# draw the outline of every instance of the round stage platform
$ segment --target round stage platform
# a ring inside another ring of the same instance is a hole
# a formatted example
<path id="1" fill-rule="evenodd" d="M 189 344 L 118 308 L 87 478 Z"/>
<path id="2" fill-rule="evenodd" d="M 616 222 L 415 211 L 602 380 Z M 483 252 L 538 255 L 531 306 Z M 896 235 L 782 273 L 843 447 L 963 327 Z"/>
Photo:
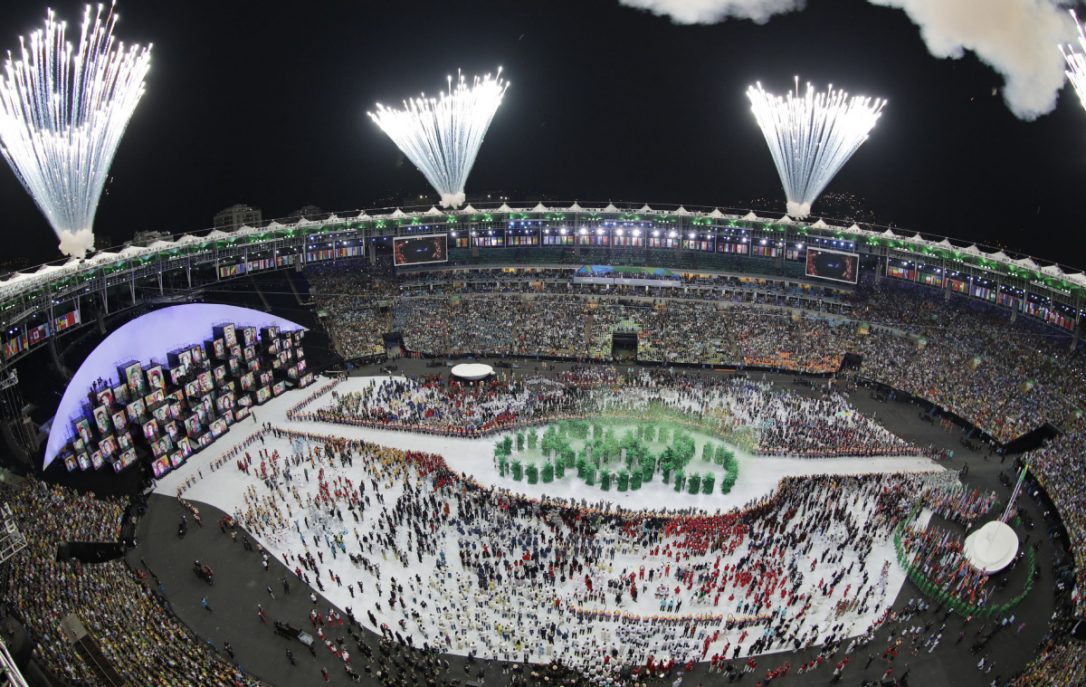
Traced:
<path id="1" fill-rule="evenodd" d="M 470 381 L 480 380 L 492 375 L 494 371 L 492 366 L 484 364 L 474 363 L 459 364 L 451 368 L 452 375 L 460 379 Z"/>
<path id="2" fill-rule="evenodd" d="M 1019 548 L 1018 536 L 1010 526 L 998 520 L 987 523 L 966 537 L 963 547 L 963 553 L 972 566 L 988 575 L 1003 570 L 1014 560 Z"/>

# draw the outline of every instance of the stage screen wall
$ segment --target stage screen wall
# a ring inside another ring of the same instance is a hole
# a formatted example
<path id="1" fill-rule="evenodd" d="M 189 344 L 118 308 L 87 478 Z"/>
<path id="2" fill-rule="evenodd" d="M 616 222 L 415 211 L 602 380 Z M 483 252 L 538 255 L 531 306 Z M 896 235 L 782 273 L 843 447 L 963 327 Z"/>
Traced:
<path id="1" fill-rule="evenodd" d="M 111 386 L 122 381 L 118 367 L 136 360 L 131 366 L 134 376 L 142 363 L 165 359 L 168 352 L 181 348 L 192 349 L 193 345 L 211 337 L 214 326 L 224 322 L 234 322 L 258 327 L 277 326 L 285 330 L 303 329 L 299 324 L 270 314 L 241 307 L 218 304 L 185 304 L 155 310 L 123 325 L 106 337 L 83 362 L 70 381 L 58 406 L 46 446 L 43 467 L 48 467 L 72 436 L 72 422 L 83 417 L 88 391 L 94 387 L 98 379 L 107 380 Z M 144 399 L 134 396 L 132 405 L 144 406 Z M 115 397 L 126 388 L 122 385 L 113 387 Z M 143 374 L 141 370 L 137 376 L 143 382 Z"/>
<path id="2" fill-rule="evenodd" d="M 447 234 L 434 234 L 393 239 L 394 265 L 399 266 L 444 262 L 448 262 L 447 243 Z"/>
<path id="3" fill-rule="evenodd" d="M 855 284 L 858 280 L 858 254 L 819 248 L 808 247 L 806 258 L 806 276 Z"/>

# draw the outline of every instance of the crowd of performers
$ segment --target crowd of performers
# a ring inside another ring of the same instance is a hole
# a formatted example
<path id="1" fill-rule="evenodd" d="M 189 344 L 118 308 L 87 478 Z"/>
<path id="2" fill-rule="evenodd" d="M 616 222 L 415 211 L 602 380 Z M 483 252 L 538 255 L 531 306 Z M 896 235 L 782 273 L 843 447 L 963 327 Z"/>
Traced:
<path id="1" fill-rule="evenodd" d="M 372 628 L 410 645 L 436 644 L 442 651 L 540 663 L 555 659 L 600 679 L 618 671 L 665 672 L 703 660 L 740 669 L 748 655 L 840 643 L 847 637 L 868 636 L 884 622 L 896 588 L 890 532 L 908 518 L 915 502 L 969 510 L 973 497 L 939 475 L 888 474 L 785 479 L 775 493 L 728 514 L 686 511 L 626 511 L 609 504 L 527 498 L 479 484 L 448 469 L 440 456 L 377 446 L 369 443 L 269 428 L 255 444 L 233 458 L 246 483 L 244 500 L 233 515 L 306 582 L 356 608 L 363 607 Z"/>
<path id="2" fill-rule="evenodd" d="M 588 366 L 566 373 L 561 381 L 539 378 L 521 380 L 496 377 L 481 384 L 445 380 L 438 376 L 419 379 L 376 379 L 362 388 L 345 392 L 333 391 L 331 405 L 307 412 L 295 412 L 290 418 L 381 428 L 472 437 L 560 418 L 596 416 L 601 413 L 642 415 L 648 409 L 680 414 L 696 422 L 706 423 L 723 436 L 732 436 L 741 431 L 753 434 L 755 445 L 751 448 L 760 454 L 804 457 L 900 455 L 917 454 L 919 450 L 853 408 L 844 396 L 827 387 L 818 398 L 773 388 L 770 384 L 746 378 L 715 378 L 658 370 L 653 372 L 643 371 L 624 377 L 600 373 Z"/>

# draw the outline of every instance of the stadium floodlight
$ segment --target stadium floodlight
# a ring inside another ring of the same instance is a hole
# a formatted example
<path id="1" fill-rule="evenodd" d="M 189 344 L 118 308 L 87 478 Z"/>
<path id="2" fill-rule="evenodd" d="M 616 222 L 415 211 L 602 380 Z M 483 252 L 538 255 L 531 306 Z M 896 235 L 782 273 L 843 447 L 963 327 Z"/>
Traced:
<path id="1" fill-rule="evenodd" d="M 66 37 L 67 22 L 57 20 L 54 11 L 48 10 L 44 29 L 35 30 L 28 38 L 21 36 L 18 58 L 9 53 L 0 80 L 0 150 L 57 235 L 63 254 L 81 257 L 94 247 L 92 224 L 108 170 L 129 121 L 144 91 L 144 80 L 150 65 L 150 46 L 125 45 L 112 37 L 117 17 L 111 6 L 104 14 L 102 4 L 85 6 L 79 41 L 73 45 Z"/>
<path id="2" fill-rule="evenodd" d="M 441 92 L 438 98 L 429 98 L 424 95 L 404 101 L 402 109 L 388 108 L 378 103 L 375 112 L 366 112 L 423 174 L 439 195 L 442 207 L 459 208 L 465 201 L 465 185 L 487 130 L 508 86 L 502 78 L 500 67 L 496 76 L 475 77 L 470 86 L 461 72 L 454 86 L 452 76 L 448 77 L 448 92 Z"/>
<path id="3" fill-rule="evenodd" d="M 829 87 L 824 91 L 817 91 L 809 82 L 801 95 L 797 76 L 794 90 L 783 97 L 767 93 L 759 82 L 746 90 L 755 117 L 768 145 L 785 190 L 788 216 L 799 218 L 808 217 L 813 203 L 830 181 L 867 138 L 885 104 L 885 100 L 861 96 L 850 97 L 846 92 Z"/>
<path id="4" fill-rule="evenodd" d="M 1068 67 L 1066 75 L 1074 87 L 1082 106 L 1086 109 L 1086 32 L 1078 20 L 1074 10 L 1069 10 L 1078 32 L 1078 50 L 1076 51 L 1074 46 L 1061 44 L 1060 48 Z"/>

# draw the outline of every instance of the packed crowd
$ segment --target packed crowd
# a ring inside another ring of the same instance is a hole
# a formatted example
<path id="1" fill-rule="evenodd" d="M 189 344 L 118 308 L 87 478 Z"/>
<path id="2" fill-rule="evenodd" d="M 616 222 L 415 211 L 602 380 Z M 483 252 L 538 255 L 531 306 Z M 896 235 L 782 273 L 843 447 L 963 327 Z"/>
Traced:
<path id="1" fill-rule="evenodd" d="M 84 624 L 112 666 L 128 684 L 167 687 L 237 686 L 256 684 L 213 653 L 165 610 L 161 600 L 120 560 L 98 563 L 58 560 L 58 546 L 70 542 L 119 542 L 124 505 L 118 500 L 101 500 L 29 479 L 17 487 L 6 487 L 3 495 L 12 510 L 20 530 L 28 534 L 28 545 L 3 566 L 3 599 L 15 610 L 37 640 L 34 656 L 52 672 L 74 686 L 100 685 L 96 675 L 59 631 L 60 621 L 72 612 Z"/>
<path id="2" fill-rule="evenodd" d="M 237 463 L 246 487 L 234 517 L 264 540 L 301 578 L 363 606 L 371 627 L 406 644 L 433 642 L 455 653 L 537 662 L 558 659 L 600 681 L 635 672 L 671 673 L 701 660 L 724 666 L 756 652 L 842 644 L 846 637 L 868 634 L 885 622 L 885 607 L 892 601 L 890 532 L 909 514 L 913 502 L 948 489 L 946 480 L 920 475 L 831 476 L 785 480 L 775 493 L 725 515 L 629 512 L 610 506 L 522 497 L 477 483 L 448 469 L 440 457 L 349 440 L 273 430 L 266 447 L 250 451 Z"/>
<path id="3" fill-rule="evenodd" d="M 367 384 L 364 388 L 343 393 L 331 392 L 332 405 L 309 414 L 296 416 L 321 421 L 400 429 L 419 432 L 433 432 L 463 436 L 475 436 L 555 416 L 575 412 L 576 392 L 558 384 L 547 384 L 541 380 L 534 384 L 496 378 L 483 383 L 462 383 L 454 379 L 442 380 L 439 376 L 421 379 L 386 379 Z"/>
<path id="4" fill-rule="evenodd" d="M 1063 427 L 1073 420 L 1075 411 L 1086 399 L 1086 366 L 1081 355 L 1069 353 L 1069 339 L 1022 316 L 1012 325 L 1007 313 L 961 297 L 950 301 L 919 288 L 889 285 L 868 295 L 858 317 L 885 323 L 893 327 L 872 327 L 869 336 L 857 337 L 852 349 L 863 356 L 862 373 L 870 378 L 932 402 L 970 421 L 1000 442 L 1008 442 L 1046 422 Z"/>
<path id="5" fill-rule="evenodd" d="M 1068 353 L 1068 340 L 1024 315 L 1012 324 L 1006 311 L 961 296 L 948 301 L 937 292 L 895 283 L 858 291 L 850 303 L 837 293 L 808 293 L 766 280 L 737 283 L 692 280 L 686 289 L 660 289 L 660 293 L 571 284 L 568 273 L 505 276 L 497 270 L 457 276 L 405 277 L 402 283 L 383 281 L 369 286 L 364 276 L 327 276 L 326 292 L 342 289 L 351 294 L 318 301 L 332 314 L 326 322 L 345 358 L 376 350 L 385 330 L 402 332 L 407 350 L 426 355 L 488 354 L 610 360 L 614 330 L 638 332 L 638 358 L 647 362 L 726 365 L 818 373 L 835 372 L 848 352 L 862 356 L 861 376 L 923 398 L 973 423 L 999 442 L 1008 442 L 1046 422 L 1064 427 L 1086 400 L 1086 368 L 1080 355 Z"/>
<path id="6" fill-rule="evenodd" d="M 332 343 L 344 358 L 351 359 L 370 357 L 384 353 L 383 334 L 389 330 L 389 310 L 380 306 L 384 292 L 380 280 L 375 280 L 367 273 L 356 270 L 348 270 L 323 266 L 307 268 L 306 274 L 315 308 L 322 317 Z"/>
<path id="7" fill-rule="evenodd" d="M 1076 579 L 1073 601 L 1080 614 L 1086 613 L 1086 461 L 1086 431 L 1078 430 L 1053 439 L 1044 447 L 1023 456 L 1023 461 L 1029 464 L 1031 471 L 1058 509 L 1069 538 L 1069 547 L 1075 559 Z"/>
<path id="8" fill-rule="evenodd" d="M 854 409 L 844 396 L 828 390 L 816 398 L 773 388 L 770 384 L 741 378 L 721 380 L 660 369 L 619 377 L 598 374 L 591 366 L 570 371 L 561 383 L 540 378 L 514 382 L 497 377 L 483 384 L 465 384 L 440 378 L 367 380 L 360 388 L 331 394 L 331 405 L 306 413 L 293 413 L 292 418 L 431 433 L 474 436 L 560 418 L 585 417 L 606 413 L 644 416 L 651 408 L 680 414 L 725 437 L 753 436 L 753 450 L 760 454 L 805 457 L 898 455 L 916 455 L 919 450 Z"/>

